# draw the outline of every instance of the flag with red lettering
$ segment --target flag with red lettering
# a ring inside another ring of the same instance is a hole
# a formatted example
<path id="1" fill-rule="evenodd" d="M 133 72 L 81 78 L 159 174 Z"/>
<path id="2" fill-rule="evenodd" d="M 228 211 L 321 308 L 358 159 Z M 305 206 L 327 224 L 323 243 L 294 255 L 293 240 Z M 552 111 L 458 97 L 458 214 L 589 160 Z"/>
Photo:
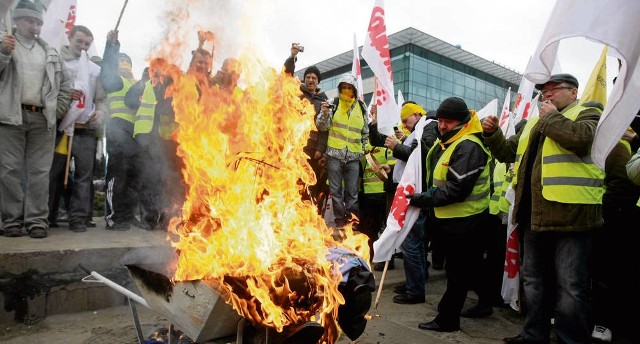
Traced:
<path id="1" fill-rule="evenodd" d="M 43 16 L 43 25 L 41 29 L 40 37 L 48 43 L 52 47 L 58 49 L 65 45 L 69 45 L 68 36 L 75 23 L 76 18 L 77 0 L 55 0 L 50 2 L 50 4 Z"/>
<path id="2" fill-rule="evenodd" d="M 620 59 L 621 65 L 617 78 L 599 122 L 591 149 L 591 159 L 602 169 L 609 153 L 618 142 L 640 108 L 640 42 L 640 30 L 634 29 L 637 25 L 640 14 L 640 1 L 622 0 L 599 1 L 557 0 L 539 44 L 530 63 L 525 72 L 525 77 L 537 84 L 548 81 L 561 39 L 575 37 L 584 37 L 608 46 L 610 55 Z"/>
<path id="3" fill-rule="evenodd" d="M 530 113 L 532 95 L 534 91 L 535 84 L 523 77 L 519 86 L 516 100 L 514 104 L 514 119 L 513 124 L 514 126 L 523 119 L 527 119 Z"/>
<path id="4" fill-rule="evenodd" d="M 519 240 L 519 231 L 517 225 L 512 223 L 513 203 L 515 197 L 515 193 L 510 184 L 507 190 L 505 197 L 511 204 L 509 211 L 508 218 L 507 243 L 503 279 L 501 293 L 503 299 L 505 303 L 510 305 L 515 310 L 519 310 L 519 304 L 518 306 L 519 296 L 520 279 L 519 270 L 520 265 Z"/>
<path id="5" fill-rule="evenodd" d="M 378 239 L 373 243 L 374 251 L 374 256 L 371 262 L 382 262 L 390 260 L 395 250 L 399 248 L 419 216 L 420 208 L 410 206 L 407 195 L 422 192 L 422 170 L 421 140 L 417 139 L 418 146 L 414 149 L 407 162 L 404 171 L 397 187 L 387 220 L 385 229 Z M 417 124 L 414 133 L 416 138 L 422 137 L 422 133 L 426 124 L 426 120 L 424 115 Z"/>
<path id="6" fill-rule="evenodd" d="M 511 88 L 509 87 L 507 91 L 499 119 L 499 126 L 505 136 L 509 127 L 514 125 L 511 124 L 510 100 L 511 96 L 511 91 L 510 93 Z"/>
<path id="7" fill-rule="evenodd" d="M 362 76 L 360 62 L 360 55 L 357 44 L 356 34 L 354 32 L 353 43 L 353 52 L 352 73 L 355 77 L 357 82 L 358 99 L 364 101 L 364 93 Z"/>
<path id="8" fill-rule="evenodd" d="M 393 135 L 393 126 L 400 122 L 400 116 L 394 96 L 394 89 L 392 67 L 388 39 L 386 32 L 385 15 L 383 0 L 376 0 L 374 6 L 371 16 L 369 26 L 362 52 L 362 56 L 367 62 L 377 80 L 377 84 L 375 95 L 377 110 L 377 123 L 379 132 L 389 136 Z"/>

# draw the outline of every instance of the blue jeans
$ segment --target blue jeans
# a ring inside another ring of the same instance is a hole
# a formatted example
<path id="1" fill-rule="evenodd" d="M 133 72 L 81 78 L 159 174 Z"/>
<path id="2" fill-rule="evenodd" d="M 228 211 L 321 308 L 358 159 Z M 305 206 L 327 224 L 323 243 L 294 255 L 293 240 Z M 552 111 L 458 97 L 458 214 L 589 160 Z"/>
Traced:
<path id="1" fill-rule="evenodd" d="M 418 218 L 407 235 L 400 247 L 403 253 L 403 260 L 406 282 L 405 284 L 407 292 L 414 295 L 419 295 L 423 296 L 425 293 L 425 285 L 426 281 L 425 270 L 425 259 L 424 240 L 425 230 L 424 228 L 426 217 L 424 210 L 421 210 Z"/>
<path id="2" fill-rule="evenodd" d="M 533 232 L 527 227 L 524 231 L 524 254 L 522 268 L 522 274 L 524 289 L 524 301 L 526 316 L 525 323 L 521 335 L 530 340 L 544 340 L 548 342 L 551 328 L 550 318 L 555 317 L 555 329 L 559 342 L 568 344 L 579 343 L 591 343 L 588 258 L 591 254 L 592 242 L 592 232 Z"/>
<path id="3" fill-rule="evenodd" d="M 360 162 L 356 160 L 346 162 L 330 156 L 327 156 L 327 170 L 329 183 L 330 193 L 332 197 L 332 203 L 336 224 L 339 226 L 344 225 L 349 218 L 349 212 L 359 218 L 360 216 L 358 200 L 359 176 Z M 343 188 L 343 181 L 344 183 L 344 191 Z"/>

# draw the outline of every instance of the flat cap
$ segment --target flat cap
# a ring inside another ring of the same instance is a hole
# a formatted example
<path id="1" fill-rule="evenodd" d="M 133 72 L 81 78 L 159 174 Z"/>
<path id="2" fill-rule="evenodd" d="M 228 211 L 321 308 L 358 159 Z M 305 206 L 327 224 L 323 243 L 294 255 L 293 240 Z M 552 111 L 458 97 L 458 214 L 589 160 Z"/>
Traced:
<path id="1" fill-rule="evenodd" d="M 538 90 L 542 90 L 542 89 L 546 84 L 551 83 L 559 83 L 564 82 L 573 85 L 578 89 L 579 85 L 578 81 L 573 75 L 565 73 L 561 73 L 563 74 L 556 74 L 552 75 L 548 81 L 544 83 L 540 84 L 536 84 L 535 87 Z"/>

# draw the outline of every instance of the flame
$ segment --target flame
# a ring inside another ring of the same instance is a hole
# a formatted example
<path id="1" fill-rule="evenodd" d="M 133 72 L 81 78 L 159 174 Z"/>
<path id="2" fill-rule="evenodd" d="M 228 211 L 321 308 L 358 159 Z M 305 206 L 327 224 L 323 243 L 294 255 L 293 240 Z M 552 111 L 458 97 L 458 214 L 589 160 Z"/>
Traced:
<path id="1" fill-rule="evenodd" d="M 169 238 L 179 254 L 174 280 L 205 280 L 222 285 L 221 293 L 239 314 L 252 322 L 281 331 L 287 326 L 317 320 L 326 328 L 322 342 L 333 343 L 338 339 L 337 309 L 345 300 L 337 289 L 342 277 L 337 266 L 326 259 L 328 248 L 340 246 L 358 252 L 368 260 L 367 236 L 355 233 L 347 226 L 339 242 L 332 236 L 334 230 L 327 227 L 312 203 L 301 199 L 304 186 L 317 182 L 303 149 L 313 124 L 314 108 L 306 99 L 301 100 L 300 80 L 264 67 L 256 83 L 239 92 L 228 93 L 216 87 L 208 87 L 192 76 L 176 73 L 174 69 L 164 68 L 173 80 L 166 94 L 173 97 L 173 106 L 178 127 L 172 136 L 178 143 L 178 154 L 184 162 L 183 176 L 187 191 L 180 218 L 172 218 L 169 227 Z"/>

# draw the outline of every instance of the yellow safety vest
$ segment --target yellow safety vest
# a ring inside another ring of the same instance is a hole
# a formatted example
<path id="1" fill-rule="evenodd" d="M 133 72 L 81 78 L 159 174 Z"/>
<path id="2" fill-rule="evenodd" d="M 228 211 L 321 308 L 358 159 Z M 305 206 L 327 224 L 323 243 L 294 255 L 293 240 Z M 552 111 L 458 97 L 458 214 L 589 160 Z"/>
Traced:
<path id="1" fill-rule="evenodd" d="M 339 150 L 346 148 L 351 152 L 356 153 L 362 153 L 363 151 L 361 130 L 365 124 L 363 114 L 358 101 L 356 99 L 349 111 L 345 112 L 338 108 L 333 117 L 332 122 L 329 128 L 328 147 L 329 147 Z"/>
<path id="2" fill-rule="evenodd" d="M 580 157 L 574 153 L 562 147 L 555 141 L 547 137 L 544 142 L 542 148 L 542 194 L 545 199 L 562 203 L 575 204 L 601 204 L 604 191 L 604 172 L 596 165 L 592 161 L 590 156 Z M 528 145 L 531 129 L 538 122 L 539 116 L 528 121 L 519 140 L 516 154 L 518 158 L 515 164 L 515 175 L 517 176 L 521 158 Z M 574 122 L 580 112 L 587 108 L 577 104 L 562 114 Z M 514 185 L 518 182 L 514 175 L 513 181 Z"/>
<path id="3" fill-rule="evenodd" d="M 121 76 L 123 82 L 123 86 L 120 90 L 109 93 L 107 97 L 107 101 L 109 105 L 110 113 L 111 118 L 120 118 L 129 122 L 134 123 L 135 119 L 135 111 L 125 105 L 124 99 L 127 92 L 133 84 L 131 81 Z"/>
<path id="4" fill-rule="evenodd" d="M 449 205 L 438 207 L 434 207 L 434 212 L 437 218 L 454 218 L 465 217 L 480 213 L 489 207 L 490 197 L 490 166 L 489 168 L 490 159 L 487 159 L 486 165 L 477 180 L 471 193 L 466 197 L 464 201 L 453 203 Z M 444 186 L 446 183 L 446 175 L 448 171 L 449 162 L 452 154 L 458 144 L 466 140 L 470 140 L 476 143 L 490 156 L 490 153 L 477 136 L 473 135 L 465 135 L 446 148 L 437 162 L 433 172 L 433 186 Z M 439 139 L 429 151 L 427 158 L 427 174 L 431 170 L 430 165 L 431 155 L 433 154 L 435 147 L 439 146 Z"/>
<path id="5" fill-rule="evenodd" d="M 493 174 L 493 192 L 490 199 L 489 209 L 491 214 L 496 215 L 500 212 L 499 201 L 500 203 L 500 198 L 503 193 L 503 188 L 505 183 L 506 165 L 505 163 L 501 163 L 496 161 Z"/>
<path id="6" fill-rule="evenodd" d="M 155 114 L 155 110 L 157 102 L 151 81 L 147 81 L 141 98 L 141 102 L 135 116 L 134 129 L 134 137 L 139 134 L 147 134 L 152 132 Z M 169 140 L 172 132 L 177 128 L 177 124 L 168 116 L 164 114 L 161 114 L 159 120 L 158 132 L 161 138 Z"/>
<path id="7" fill-rule="evenodd" d="M 367 161 L 364 155 L 361 159 L 361 163 L 363 168 L 363 190 L 365 194 L 369 194 L 384 193 L 384 183 L 376 174 L 373 170 L 371 165 Z M 396 160 L 392 155 L 392 151 L 384 147 L 373 147 L 367 144 L 367 149 L 371 149 L 372 156 L 381 164 L 386 164 L 391 165 L 395 164 Z"/>

